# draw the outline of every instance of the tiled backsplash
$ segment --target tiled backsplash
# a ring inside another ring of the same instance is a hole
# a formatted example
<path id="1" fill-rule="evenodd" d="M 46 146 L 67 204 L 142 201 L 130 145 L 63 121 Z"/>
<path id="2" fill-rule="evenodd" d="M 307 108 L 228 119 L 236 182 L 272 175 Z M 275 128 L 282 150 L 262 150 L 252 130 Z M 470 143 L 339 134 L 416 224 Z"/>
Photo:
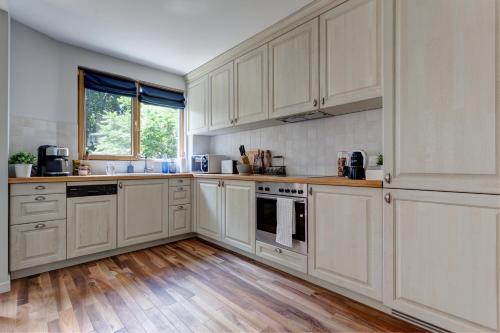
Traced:
<path id="1" fill-rule="evenodd" d="M 383 122 L 382 110 L 378 109 L 311 121 L 303 122 L 215 136 L 210 139 L 210 153 L 225 155 L 233 159 L 239 159 L 238 145 L 245 145 L 247 150 L 254 148 L 267 149 L 271 150 L 274 155 L 284 155 L 288 174 L 293 175 L 334 175 L 336 171 L 336 156 L 338 151 L 347 151 L 357 149 L 365 150 L 370 155 L 375 155 L 382 151 Z"/>

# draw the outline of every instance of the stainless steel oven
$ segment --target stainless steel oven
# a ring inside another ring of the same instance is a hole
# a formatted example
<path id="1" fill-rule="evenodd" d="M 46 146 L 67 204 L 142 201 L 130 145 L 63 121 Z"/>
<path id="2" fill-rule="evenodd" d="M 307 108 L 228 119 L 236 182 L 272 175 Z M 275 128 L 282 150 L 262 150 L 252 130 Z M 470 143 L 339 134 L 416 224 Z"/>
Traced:
<path id="1" fill-rule="evenodd" d="M 256 239 L 262 242 L 303 254 L 307 254 L 307 184 L 283 183 L 256 183 L 256 190 L 257 223 L 256 232 Z M 295 232 L 292 236 L 292 247 L 285 246 L 276 242 L 277 218 L 277 199 L 281 197 L 289 198 L 293 200 L 293 212 L 295 227 Z"/>

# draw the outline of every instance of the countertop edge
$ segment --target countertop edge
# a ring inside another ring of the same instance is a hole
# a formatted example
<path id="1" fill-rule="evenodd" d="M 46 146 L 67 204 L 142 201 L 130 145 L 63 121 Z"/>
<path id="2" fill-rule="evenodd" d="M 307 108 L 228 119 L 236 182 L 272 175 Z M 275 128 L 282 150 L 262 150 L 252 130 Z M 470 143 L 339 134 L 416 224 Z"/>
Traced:
<path id="1" fill-rule="evenodd" d="M 258 175 L 213 174 L 185 173 L 180 173 L 176 174 L 154 175 L 135 175 L 137 176 L 121 175 L 110 176 L 104 175 L 82 176 L 54 177 L 8 178 L 8 184 L 50 183 L 67 182 L 104 181 L 115 180 L 132 180 L 155 179 L 195 178 L 217 179 L 238 180 L 245 181 L 268 182 L 298 183 L 316 185 L 347 186 L 356 187 L 383 188 L 383 182 L 379 180 L 353 180 L 341 177 L 330 176 L 318 177 L 285 177 Z"/>

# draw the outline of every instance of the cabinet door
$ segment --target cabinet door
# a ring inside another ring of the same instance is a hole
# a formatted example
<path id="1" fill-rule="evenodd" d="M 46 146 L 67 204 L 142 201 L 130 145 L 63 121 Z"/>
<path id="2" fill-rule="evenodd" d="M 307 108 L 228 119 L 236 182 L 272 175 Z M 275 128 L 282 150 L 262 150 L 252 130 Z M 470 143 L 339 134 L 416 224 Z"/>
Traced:
<path id="1" fill-rule="evenodd" d="M 350 290 L 378 300 L 382 300 L 382 190 L 378 189 L 331 186 L 319 186 L 313 185 L 309 203 L 309 274 L 323 280 Z"/>
<path id="2" fill-rule="evenodd" d="M 268 48 L 267 44 L 254 50 L 235 60 L 235 121 L 236 125 L 250 123 L 268 119 L 269 115 L 268 82 L 269 78 L 268 73 Z"/>
<path id="3" fill-rule="evenodd" d="M 191 207 L 190 203 L 185 205 L 171 206 L 169 208 L 169 236 L 173 236 L 185 234 L 191 232 Z"/>
<path id="4" fill-rule="evenodd" d="M 12 226 L 10 229 L 10 268 L 13 271 L 59 261 L 66 259 L 66 220 L 58 220 L 56 221 L 41 222 Z"/>
<path id="5" fill-rule="evenodd" d="M 319 108 L 318 102 L 319 94 L 319 57 L 318 34 L 318 19 L 316 18 L 269 42 L 269 78 L 270 118 L 284 117 L 298 113 L 315 110 Z"/>
<path id="6" fill-rule="evenodd" d="M 67 237 L 67 254 L 68 258 L 72 258 L 104 251 L 115 249 L 117 245 L 116 235 L 117 219 L 117 201 L 116 196 L 89 196 L 91 197 L 73 198 L 68 198 Z"/>
<path id="7" fill-rule="evenodd" d="M 255 189 L 255 183 L 246 181 L 222 181 L 223 196 L 222 213 L 222 241 L 230 245 L 251 253 L 255 253 L 256 206 Z"/>
<path id="8" fill-rule="evenodd" d="M 385 189 L 385 195 L 390 194 L 392 200 L 384 205 L 384 302 L 387 306 L 451 331 L 498 331 L 499 311 L 499 274 L 500 200 L 498 195 L 490 195 Z"/>
<path id="9" fill-rule="evenodd" d="M 221 195 L 220 184 L 219 180 L 202 180 L 196 180 L 195 211 L 196 217 L 196 232 L 204 236 L 212 238 L 216 240 L 220 240 L 221 229 L 220 227 Z"/>
<path id="10" fill-rule="evenodd" d="M 187 130 L 189 135 L 203 133 L 208 131 L 208 77 L 206 76 L 192 82 L 188 83 L 187 88 Z"/>
<path id="11" fill-rule="evenodd" d="M 164 238 L 168 236 L 168 180 L 141 180 L 135 181 L 119 181 L 118 198 L 118 247 L 132 245 Z"/>
<path id="12" fill-rule="evenodd" d="M 381 5 L 380 0 L 350 0 L 320 16 L 320 77 L 321 101 L 322 107 L 330 107 L 379 97 L 380 101 L 382 92 L 381 87 Z"/>
<path id="13" fill-rule="evenodd" d="M 395 2 L 395 8 L 387 6 L 393 2 L 384 2 L 387 36 L 395 36 L 394 46 L 391 38 L 386 38 L 385 52 L 387 73 L 384 77 L 384 100 L 385 172 L 392 174 L 392 181 L 385 187 L 437 190 L 476 193 L 500 193 L 500 107 L 498 103 L 500 68 L 500 43 L 499 0 L 470 1 L 466 0 L 407 0 Z M 391 24 L 392 14 L 395 9 L 395 23 Z"/>
<path id="14" fill-rule="evenodd" d="M 44 221 L 66 219 L 66 194 L 49 194 L 47 195 L 34 195 L 14 196 L 10 198 L 10 225 Z"/>
<path id="15" fill-rule="evenodd" d="M 209 130 L 214 130 L 232 126 L 234 117 L 234 113 L 233 72 L 233 62 L 231 62 L 209 74 L 209 89 L 210 95 L 209 103 L 210 105 Z"/>

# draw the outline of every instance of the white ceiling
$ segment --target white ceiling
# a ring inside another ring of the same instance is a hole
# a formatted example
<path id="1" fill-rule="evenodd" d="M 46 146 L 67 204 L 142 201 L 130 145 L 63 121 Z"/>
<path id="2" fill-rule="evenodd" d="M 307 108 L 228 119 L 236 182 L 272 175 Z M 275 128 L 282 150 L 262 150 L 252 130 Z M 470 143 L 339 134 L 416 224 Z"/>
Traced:
<path id="1" fill-rule="evenodd" d="M 10 15 L 16 20 L 61 41 L 127 60 L 180 74 L 185 74 L 311 2 L 313 0 L 0 0 L 7 1 Z"/>

